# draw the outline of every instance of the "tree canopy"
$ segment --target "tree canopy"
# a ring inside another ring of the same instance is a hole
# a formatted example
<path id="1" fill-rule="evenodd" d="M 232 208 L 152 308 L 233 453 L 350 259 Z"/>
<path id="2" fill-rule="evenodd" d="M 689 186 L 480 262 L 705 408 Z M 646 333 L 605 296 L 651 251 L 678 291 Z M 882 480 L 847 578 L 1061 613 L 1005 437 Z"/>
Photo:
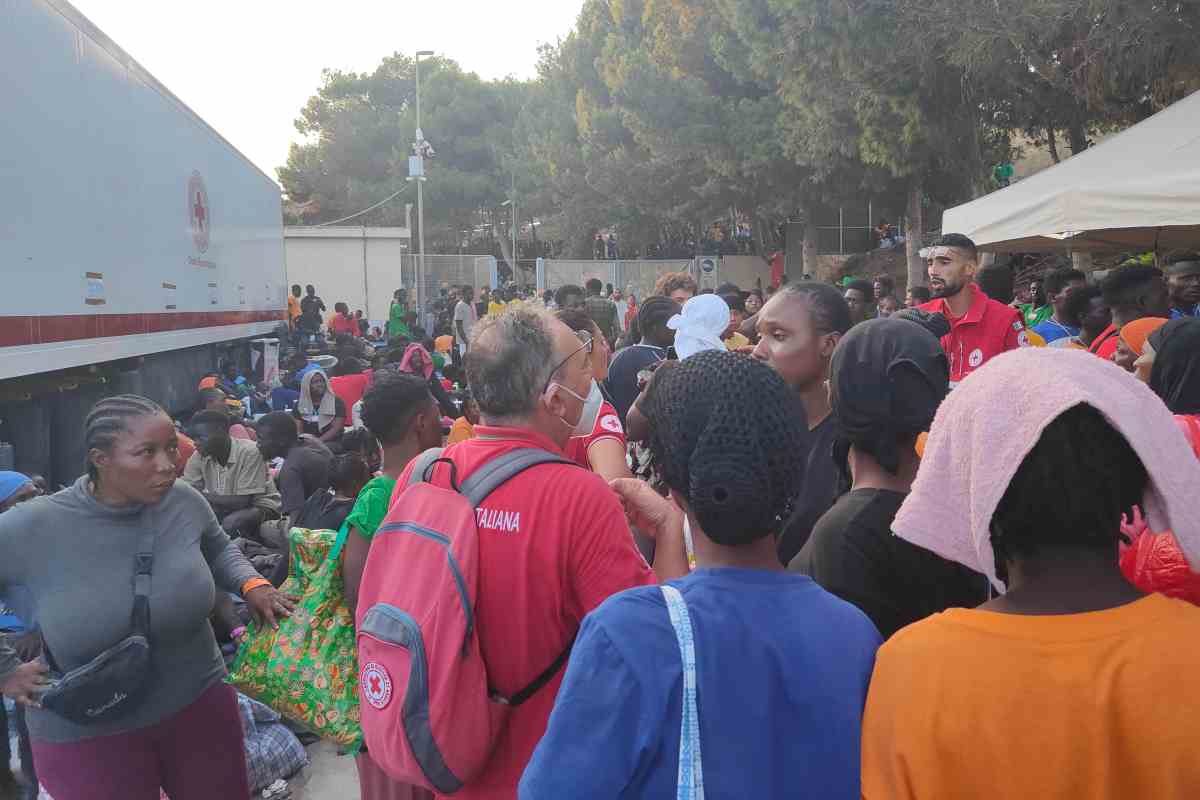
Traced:
<path id="1" fill-rule="evenodd" d="M 1012 157 L 1020 141 L 1048 146 L 1054 160 L 1088 147 L 1094 136 L 1139 121 L 1200 86 L 1200 56 L 1193 45 L 1200 25 L 1200 3 L 1134 0 L 585 0 L 573 31 L 542 50 L 533 80 L 483 80 L 444 56 L 421 61 L 423 131 L 438 153 L 426 167 L 427 244 L 432 251 L 455 249 L 471 238 L 504 235 L 511 218 L 504 204 L 516 194 L 521 220 L 565 255 L 587 256 L 596 231 L 617 232 L 624 252 L 663 253 L 670 247 L 696 247 L 714 220 L 748 220 L 758 250 L 778 249 L 784 220 L 814 221 L 818 207 L 852 204 L 865 196 L 897 198 L 907 209 L 914 257 L 927 205 L 958 203 L 991 189 L 991 167 Z M 329 70 L 295 123 L 306 142 L 294 146 L 279 173 L 293 221 L 331 221 L 370 206 L 403 187 L 415 128 L 415 63 L 397 53 L 368 75 Z M 370 224 L 402 224 L 406 194 L 367 215 Z"/>

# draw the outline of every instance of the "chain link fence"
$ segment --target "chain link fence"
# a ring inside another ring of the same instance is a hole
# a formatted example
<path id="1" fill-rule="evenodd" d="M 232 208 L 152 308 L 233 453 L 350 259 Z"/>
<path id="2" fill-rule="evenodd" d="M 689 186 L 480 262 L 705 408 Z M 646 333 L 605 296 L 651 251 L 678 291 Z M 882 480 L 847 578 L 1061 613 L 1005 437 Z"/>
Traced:
<path id="1" fill-rule="evenodd" d="M 665 273 L 683 271 L 695 275 L 695 259 L 653 260 L 579 260 L 545 259 L 538 284 L 539 291 L 549 290 L 553 291 L 565 285 L 584 286 L 587 280 L 594 278 L 625 293 L 632 292 L 640 299 L 650 295 L 659 277 Z"/>
<path id="2" fill-rule="evenodd" d="M 426 254 L 425 259 L 424 297 L 430 299 L 436 298 L 442 288 L 456 288 L 467 284 L 474 289 L 477 295 L 482 287 L 493 287 L 498 263 L 493 256 L 477 255 L 444 255 Z M 409 254 L 403 257 L 402 270 L 403 285 L 411 289 L 417 286 L 417 272 L 420 256 L 416 254 Z"/>

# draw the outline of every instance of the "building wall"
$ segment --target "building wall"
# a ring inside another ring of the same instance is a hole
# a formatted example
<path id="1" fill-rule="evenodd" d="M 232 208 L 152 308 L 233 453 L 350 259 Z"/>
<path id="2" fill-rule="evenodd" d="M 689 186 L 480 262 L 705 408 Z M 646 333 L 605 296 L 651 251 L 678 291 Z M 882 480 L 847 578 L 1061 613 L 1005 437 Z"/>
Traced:
<path id="1" fill-rule="evenodd" d="M 328 228 L 320 229 L 287 227 L 284 232 L 288 284 L 313 285 L 331 311 L 335 302 L 346 302 L 352 311 L 361 309 L 371 321 L 381 322 L 387 319 L 391 298 L 396 289 L 407 288 L 402 275 L 402 258 L 409 248 L 408 230 L 403 228 Z"/>

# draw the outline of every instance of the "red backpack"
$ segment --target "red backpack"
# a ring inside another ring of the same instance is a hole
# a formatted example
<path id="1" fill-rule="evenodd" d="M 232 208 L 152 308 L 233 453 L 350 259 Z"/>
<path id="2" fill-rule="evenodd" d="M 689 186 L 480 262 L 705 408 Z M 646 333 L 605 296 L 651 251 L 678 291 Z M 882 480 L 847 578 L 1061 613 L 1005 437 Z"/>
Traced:
<path id="1" fill-rule="evenodd" d="M 537 465 L 575 463 L 539 449 L 521 448 L 489 461 L 458 485 L 456 466 L 436 448 L 418 456 L 407 485 L 375 534 L 361 583 L 356 620 L 363 736 L 372 759 L 395 780 L 432 789 L 441 794 L 453 794 L 478 776 L 488 762 L 511 709 L 527 700 L 554 677 L 567 660 L 573 640 L 550 666 L 517 694 L 503 698 L 490 687 L 474 617 L 478 588 L 479 552 L 475 512 L 488 495 L 511 478 Z M 441 463 L 451 488 L 434 485 L 432 475 Z"/>

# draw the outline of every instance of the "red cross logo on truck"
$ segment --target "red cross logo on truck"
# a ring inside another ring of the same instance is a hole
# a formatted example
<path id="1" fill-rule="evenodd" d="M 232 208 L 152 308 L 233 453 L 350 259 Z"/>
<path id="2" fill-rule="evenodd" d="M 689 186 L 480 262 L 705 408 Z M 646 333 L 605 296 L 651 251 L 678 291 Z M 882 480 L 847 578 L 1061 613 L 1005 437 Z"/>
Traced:
<path id="1" fill-rule="evenodd" d="M 206 252 L 209 246 L 209 237 L 211 226 L 211 213 L 206 188 L 202 177 L 198 171 L 194 171 L 189 178 L 187 191 L 189 220 L 190 227 L 194 244 L 197 250 L 202 253 Z"/>

